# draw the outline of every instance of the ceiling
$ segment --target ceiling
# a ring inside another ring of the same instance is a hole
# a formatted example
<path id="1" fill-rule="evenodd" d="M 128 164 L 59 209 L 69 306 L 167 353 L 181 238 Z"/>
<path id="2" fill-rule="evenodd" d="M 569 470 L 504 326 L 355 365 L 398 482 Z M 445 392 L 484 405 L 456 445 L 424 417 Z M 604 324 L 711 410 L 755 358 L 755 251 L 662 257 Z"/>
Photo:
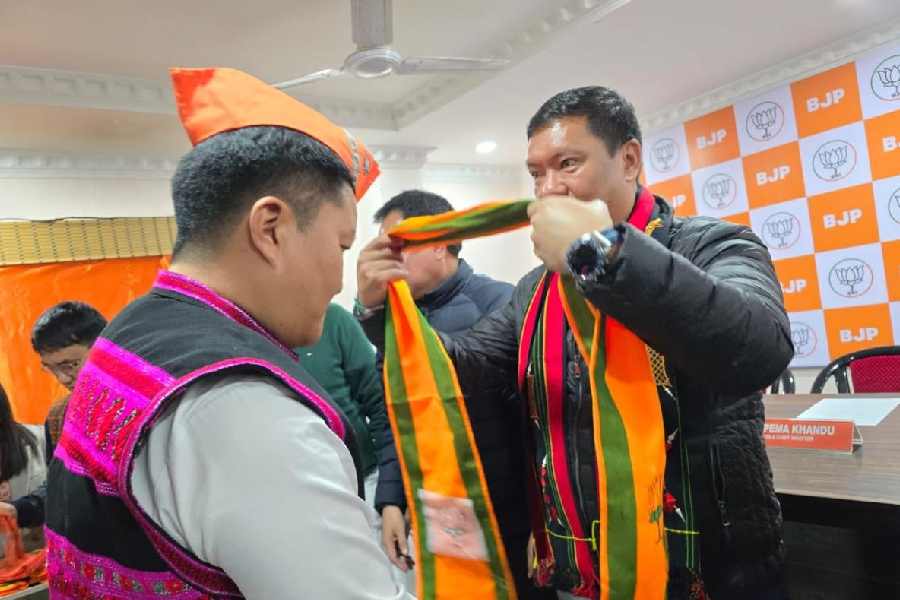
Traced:
<path id="1" fill-rule="evenodd" d="M 679 0 L 453 0 L 394 0 L 394 48 L 405 55 L 507 56 L 513 65 L 494 76 L 394 76 L 378 80 L 343 79 L 309 84 L 293 92 L 355 130 L 369 144 L 432 146 L 431 162 L 521 164 L 524 157 L 524 124 L 544 99 L 565 88 L 597 83 L 615 87 L 632 100 L 643 118 L 734 81 L 863 31 L 900 19 L 898 0 Z M 123 82 L 150 89 L 151 95 L 100 99 L 49 86 L 16 91 L 4 86 L 0 66 L 0 147 L 53 151 L 176 156 L 188 147 L 175 116 L 166 82 L 167 67 L 225 65 L 240 68 L 273 83 L 339 64 L 353 49 L 348 0 L 267 0 L 260 2 L 158 0 L 154 2 L 81 0 L 74 2 L 0 2 L 0 63 L 27 75 L 32 68 L 94 74 L 108 82 Z M 476 142 L 494 138 L 499 148 L 486 157 L 473 153 Z M 599 19 L 606 7 L 618 8 Z"/>
<path id="2" fill-rule="evenodd" d="M 351 37 L 349 0 L 266 0 L 262 2 L 157 0 L 151 4 L 129 0 L 112 3 L 105 0 L 80 0 L 76 2 L 3 3 L 0 7 L 0 55 L 5 63 L 33 67 L 120 75 L 164 82 L 169 66 L 229 66 L 246 70 L 267 81 L 282 81 L 324 68 L 340 66 L 345 56 L 355 49 Z M 482 40 L 498 38 L 507 30 L 516 31 L 553 3 L 542 0 L 455 0 L 451 2 L 394 0 L 394 48 L 406 55 L 456 55 L 477 50 Z M 424 75 L 369 82 L 331 81 L 318 83 L 308 92 L 314 96 L 362 98 L 370 102 L 394 102 L 423 84 Z"/>

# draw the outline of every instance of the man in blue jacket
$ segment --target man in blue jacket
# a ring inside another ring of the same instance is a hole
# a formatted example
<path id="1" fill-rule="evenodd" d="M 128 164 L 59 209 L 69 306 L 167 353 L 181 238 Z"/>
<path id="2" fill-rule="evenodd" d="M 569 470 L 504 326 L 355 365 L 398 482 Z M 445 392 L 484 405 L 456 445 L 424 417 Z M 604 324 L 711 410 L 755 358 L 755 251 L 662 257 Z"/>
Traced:
<path id="1" fill-rule="evenodd" d="M 552 592 L 536 589 L 528 578 L 526 556 L 529 528 L 522 432 L 518 420 L 509 418 L 509 410 L 517 410 L 514 401 L 506 397 L 480 398 L 470 393 L 465 398 L 473 431 L 519 597 L 525 600 L 554 598 Z M 404 252 L 404 263 L 409 275 L 407 280 L 418 307 L 436 330 L 449 335 L 465 332 L 483 317 L 503 307 L 510 301 L 513 285 L 474 272 L 471 266 L 459 256 L 461 244 Z M 382 541 L 392 562 L 405 571 L 405 564 L 397 549 L 406 554 L 406 523 L 402 513 L 406 507 L 402 481 L 393 444 L 387 444 L 388 452 L 382 455 L 375 504 L 383 519 Z M 393 197 L 376 212 L 375 219 L 384 233 L 406 218 L 446 213 L 454 210 L 449 201 L 436 194 L 413 189 Z M 356 305 L 357 316 L 365 316 L 362 306 Z"/>

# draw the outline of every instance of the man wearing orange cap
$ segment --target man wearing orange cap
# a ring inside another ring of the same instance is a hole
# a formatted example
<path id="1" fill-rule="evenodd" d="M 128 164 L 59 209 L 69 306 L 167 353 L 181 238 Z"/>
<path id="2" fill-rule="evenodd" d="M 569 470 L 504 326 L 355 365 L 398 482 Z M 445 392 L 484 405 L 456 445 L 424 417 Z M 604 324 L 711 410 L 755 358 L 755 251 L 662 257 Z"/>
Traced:
<path id="1" fill-rule="evenodd" d="M 299 364 L 290 348 L 314 343 L 320 336 L 328 303 L 342 286 L 342 254 L 354 241 L 358 200 L 379 172 L 367 149 L 319 114 L 246 74 L 226 69 L 173 70 L 175 93 L 182 121 L 195 147 L 180 162 L 172 183 L 177 229 L 171 270 L 161 272 L 151 291 L 125 308 L 97 340 L 75 386 L 49 477 L 51 492 L 47 509 L 48 571 L 53 598 L 204 598 L 211 597 L 400 599 L 408 596 L 391 578 L 389 564 L 372 535 L 375 516 L 360 497 L 357 443 L 344 415 Z"/>

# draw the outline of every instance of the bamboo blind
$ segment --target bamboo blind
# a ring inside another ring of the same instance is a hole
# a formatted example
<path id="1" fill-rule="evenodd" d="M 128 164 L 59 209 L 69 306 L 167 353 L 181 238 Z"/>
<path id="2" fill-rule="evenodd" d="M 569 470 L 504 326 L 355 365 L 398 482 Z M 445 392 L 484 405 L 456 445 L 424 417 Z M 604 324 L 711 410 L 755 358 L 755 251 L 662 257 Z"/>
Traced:
<path id="1" fill-rule="evenodd" d="M 149 217 L 145 218 L 115 218 L 69 219 L 46 221 L 0 221 L 0 265 L 14 265 L 134 257 L 167 255 L 171 253 L 176 233 L 174 217 Z"/>

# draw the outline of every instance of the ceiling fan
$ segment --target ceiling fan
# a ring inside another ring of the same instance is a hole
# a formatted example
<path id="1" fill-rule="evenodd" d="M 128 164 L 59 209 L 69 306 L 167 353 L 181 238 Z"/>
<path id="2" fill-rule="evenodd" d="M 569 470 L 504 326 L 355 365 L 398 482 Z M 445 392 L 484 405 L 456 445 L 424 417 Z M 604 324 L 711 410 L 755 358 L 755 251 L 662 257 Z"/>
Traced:
<path id="1" fill-rule="evenodd" d="M 392 40 L 392 0 L 351 0 L 353 40 L 357 47 L 356 51 L 347 56 L 342 67 L 324 69 L 290 80 L 275 84 L 276 88 L 285 89 L 321 80 L 349 76 L 365 79 L 379 78 L 394 74 L 400 75 L 441 73 L 467 71 L 488 71 L 501 69 L 509 64 L 509 60 L 492 58 L 488 59 L 448 57 L 404 57 L 390 47 Z"/>

